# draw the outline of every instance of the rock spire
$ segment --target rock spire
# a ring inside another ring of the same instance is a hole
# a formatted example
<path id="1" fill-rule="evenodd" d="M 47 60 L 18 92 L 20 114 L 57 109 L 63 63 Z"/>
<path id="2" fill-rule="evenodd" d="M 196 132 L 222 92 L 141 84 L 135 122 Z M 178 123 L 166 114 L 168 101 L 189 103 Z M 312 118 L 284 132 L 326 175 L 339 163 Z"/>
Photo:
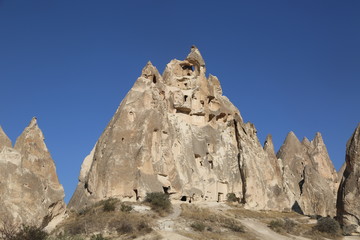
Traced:
<path id="1" fill-rule="evenodd" d="M 360 177 L 360 125 L 359 123 L 352 136 L 348 141 L 346 147 L 346 165 L 341 181 L 339 188 L 338 194 L 337 207 L 337 214 L 341 224 L 347 226 L 352 226 L 353 230 L 360 233 L 360 185 L 359 181 Z"/>
<path id="2" fill-rule="evenodd" d="M 63 217 L 65 212 L 64 193 L 63 189 L 58 180 L 56 173 L 55 165 L 45 144 L 43 134 L 37 124 L 36 118 L 33 118 L 30 123 L 16 141 L 14 148 L 10 146 L 5 146 L 0 153 L 0 187 L 1 191 L 0 200 L 0 220 L 12 221 L 25 224 L 47 227 L 51 221 L 53 225 Z"/>
<path id="3" fill-rule="evenodd" d="M 189 201 L 225 201 L 227 193 L 234 193 L 246 207 L 256 209 L 275 209 L 282 210 L 284 206 L 283 201 L 286 197 L 283 190 L 279 164 L 273 152 L 271 161 L 267 160 L 269 154 L 262 147 L 256 135 L 256 127 L 250 123 L 244 123 L 239 111 L 222 93 L 219 80 L 213 75 L 206 77 L 205 63 L 198 49 L 193 46 L 186 59 L 181 61 L 175 59 L 170 62 L 161 76 L 158 71 L 150 62 L 144 67 L 141 75 L 120 105 L 89 156 L 85 158 L 80 174 L 78 186 L 69 204 L 70 208 L 78 209 L 99 200 L 111 197 L 135 201 L 144 198 L 147 192 L 161 191 L 171 194 L 171 198 Z"/>

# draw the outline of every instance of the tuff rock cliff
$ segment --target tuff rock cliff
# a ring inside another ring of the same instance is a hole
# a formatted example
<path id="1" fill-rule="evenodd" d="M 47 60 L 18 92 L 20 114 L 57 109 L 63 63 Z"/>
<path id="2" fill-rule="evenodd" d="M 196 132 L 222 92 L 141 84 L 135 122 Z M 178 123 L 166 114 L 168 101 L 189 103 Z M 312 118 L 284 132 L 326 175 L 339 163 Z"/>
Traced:
<path id="1" fill-rule="evenodd" d="M 47 227 L 51 221 L 52 225 L 61 220 L 65 212 L 64 193 L 62 185 L 59 182 L 56 173 L 55 165 L 47 148 L 44 142 L 43 132 L 39 129 L 36 118 L 33 118 L 28 126 L 18 138 L 13 148 L 11 142 L 0 127 L 0 222 L 12 222 L 18 224 L 26 224 Z"/>
<path id="2" fill-rule="evenodd" d="M 348 141 L 346 147 L 346 164 L 341 181 L 338 192 L 337 207 L 338 218 L 341 224 L 347 226 L 352 226 L 354 231 L 360 233 L 360 181 L 359 183 L 360 175 L 360 123 L 355 130 L 352 136 Z"/>
<path id="3" fill-rule="evenodd" d="M 299 142 L 294 134 L 290 133 L 278 154 L 275 154 L 271 135 L 267 137 L 263 147 L 256 136 L 257 130 L 253 124 L 244 122 L 238 109 L 223 95 L 219 80 L 214 76 L 205 77 L 206 65 L 197 47 L 192 47 L 190 53 L 184 61 L 172 60 L 161 75 L 150 62 L 143 68 L 142 73 L 118 108 L 115 114 L 90 153 L 85 159 L 82 165 L 77 188 L 69 204 L 69 208 L 80 209 L 97 201 L 111 197 L 135 201 L 144 198 L 147 192 L 162 191 L 171 194 L 171 198 L 192 201 L 224 201 L 228 193 L 234 193 L 245 207 L 253 209 L 289 210 L 297 208 L 307 214 L 326 215 L 335 215 L 335 185 L 338 178 L 331 162 L 320 134 L 312 141 Z"/>
<path id="4" fill-rule="evenodd" d="M 283 178 L 286 191 L 293 204 L 292 209 L 300 213 L 308 215 L 336 216 L 336 198 L 338 177 L 335 169 L 329 157 L 327 150 L 320 133 L 317 133 L 311 142 L 306 137 L 300 142 L 294 133 L 290 132 L 287 136 L 277 155 L 283 166 Z"/>
<path id="5" fill-rule="evenodd" d="M 169 193 L 176 199 L 196 201 L 221 201 L 226 199 L 227 193 L 234 192 L 246 206 L 255 209 L 284 209 L 283 201 L 288 201 L 282 190 L 282 181 L 277 160 L 270 145 L 265 151 L 257 138 L 254 124 L 244 123 L 238 109 L 223 95 L 219 80 L 214 76 L 205 77 L 206 68 L 204 61 L 197 47 L 192 47 L 190 53 L 184 61 L 172 60 L 167 66 L 162 76 L 150 62 L 144 68 L 141 75 L 120 105 L 115 114 L 91 152 L 85 159 L 82 166 L 78 186 L 69 204 L 73 208 L 81 208 L 90 203 L 109 197 L 125 198 L 134 201 L 144 198 L 147 192 L 162 191 Z"/>

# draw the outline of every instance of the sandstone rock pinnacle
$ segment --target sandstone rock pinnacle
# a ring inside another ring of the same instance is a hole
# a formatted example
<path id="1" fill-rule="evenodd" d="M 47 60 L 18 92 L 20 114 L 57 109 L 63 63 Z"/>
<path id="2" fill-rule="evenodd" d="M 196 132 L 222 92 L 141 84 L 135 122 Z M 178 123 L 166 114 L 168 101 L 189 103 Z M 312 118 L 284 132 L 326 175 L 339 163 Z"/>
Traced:
<path id="1" fill-rule="evenodd" d="M 360 232 L 360 204 L 359 200 L 360 196 L 360 185 L 359 181 L 360 177 L 360 123 L 355 130 L 352 136 L 348 141 L 346 147 L 346 167 L 344 171 L 342 179 L 339 187 L 337 205 L 337 214 L 341 224 L 349 226 L 349 225 L 353 225 L 355 231 Z"/>
<path id="2" fill-rule="evenodd" d="M 2 148 L 5 147 L 12 147 L 12 145 L 11 141 L 8 137 L 3 130 L 1 126 L 0 127 L 0 152 Z"/>
<path id="3" fill-rule="evenodd" d="M 55 165 L 45 144 L 43 134 L 37 124 L 36 118 L 33 118 L 28 126 L 19 137 L 16 142 L 14 148 L 6 147 L 0 152 L 0 187 L 1 191 L 0 202 L 0 220 L 10 219 L 15 222 L 20 223 L 46 227 L 52 221 L 56 221 L 63 216 L 65 211 L 64 192 L 62 187 L 59 182 L 56 174 Z"/>
<path id="4" fill-rule="evenodd" d="M 85 158 L 79 178 L 78 186 L 69 204 L 70 208 L 79 209 L 100 200 L 112 197 L 134 201 L 143 199 L 147 192 L 162 191 L 170 194 L 172 198 L 187 201 L 225 201 L 227 193 L 234 193 L 247 208 L 283 210 L 290 203 L 284 204 L 286 198 L 283 188 L 279 164 L 274 154 L 271 161 L 257 138 L 255 125 L 248 123 L 244 123 L 239 111 L 222 92 L 219 80 L 214 76 L 205 77 L 205 62 L 196 46 L 192 48 L 186 59 L 181 61 L 175 59 L 168 63 L 163 74 L 159 74 L 157 69 L 149 62 L 142 71 L 141 75 L 121 103 L 115 114 L 100 137 L 90 155 Z"/>
<path id="5" fill-rule="evenodd" d="M 318 215 L 325 216 L 330 215 L 335 216 L 336 189 L 337 175 L 331 161 L 320 133 L 316 133 L 314 140 L 310 141 L 305 137 L 301 143 L 292 131 L 287 136 L 277 155 L 278 158 L 281 159 L 284 167 L 284 172 L 283 172 L 285 188 L 291 199 L 293 210 L 307 215 Z"/>

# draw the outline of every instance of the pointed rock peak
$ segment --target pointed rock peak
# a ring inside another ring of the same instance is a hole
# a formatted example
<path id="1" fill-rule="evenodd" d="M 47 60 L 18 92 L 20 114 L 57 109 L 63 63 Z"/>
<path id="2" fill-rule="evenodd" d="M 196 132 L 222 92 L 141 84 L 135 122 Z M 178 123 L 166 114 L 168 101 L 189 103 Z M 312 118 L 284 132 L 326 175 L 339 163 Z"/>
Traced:
<path id="1" fill-rule="evenodd" d="M 315 135 L 315 136 L 312 142 L 314 146 L 315 147 L 320 145 L 324 145 L 324 142 L 322 136 L 320 132 L 317 132 Z"/>
<path id="2" fill-rule="evenodd" d="M 7 146 L 5 147 L 12 147 L 12 145 L 11 141 L 8 137 L 3 130 L 1 126 L 0 127 L 0 151 L 3 147 Z"/>
<path id="3" fill-rule="evenodd" d="M 293 131 L 290 131 L 286 137 L 285 142 L 284 140 L 284 144 L 287 143 L 300 143 L 299 139 L 297 137 Z"/>
<path id="4" fill-rule="evenodd" d="M 152 81 L 154 82 L 152 83 L 157 83 L 157 81 L 159 81 L 161 76 L 160 75 L 159 71 L 157 69 L 151 62 L 152 61 L 148 61 L 144 68 L 143 67 L 141 76 Z"/>
<path id="5" fill-rule="evenodd" d="M 276 158 L 276 156 L 273 143 L 272 136 L 273 135 L 268 134 L 264 143 L 264 147 L 263 148 L 264 150 L 268 155 Z"/>
<path id="6" fill-rule="evenodd" d="M 36 117 L 33 117 L 28 125 L 17 139 L 14 146 L 15 149 L 20 150 L 24 148 L 25 146 L 29 145 L 29 141 L 24 140 L 27 139 L 31 139 L 31 142 L 36 142 L 40 145 L 41 145 L 43 149 L 47 151 L 47 149 L 44 142 L 44 138 L 43 134 L 41 130 L 38 126 L 37 119 Z"/>
<path id="7" fill-rule="evenodd" d="M 205 67 L 205 62 L 202 57 L 200 52 L 197 47 L 193 45 L 191 48 L 191 50 L 186 59 L 187 60 L 191 63 L 199 67 Z"/>
<path id="8" fill-rule="evenodd" d="M 270 149 L 274 150 L 273 140 L 272 139 L 272 135 L 270 134 L 268 134 L 264 143 L 264 150 L 272 150 Z"/>
<path id="9" fill-rule="evenodd" d="M 28 124 L 28 128 L 33 128 L 31 127 L 37 126 L 37 119 L 38 118 L 34 117 L 31 119 L 29 126 Z"/>
<path id="10" fill-rule="evenodd" d="M 348 141 L 346 147 L 346 164 L 350 166 L 351 168 L 352 169 L 355 164 L 360 165 L 360 123 L 359 123 L 352 136 Z"/>
<path id="11" fill-rule="evenodd" d="M 312 144 L 311 143 L 310 140 L 306 137 L 304 137 L 302 141 L 302 144 L 308 147 Z"/>

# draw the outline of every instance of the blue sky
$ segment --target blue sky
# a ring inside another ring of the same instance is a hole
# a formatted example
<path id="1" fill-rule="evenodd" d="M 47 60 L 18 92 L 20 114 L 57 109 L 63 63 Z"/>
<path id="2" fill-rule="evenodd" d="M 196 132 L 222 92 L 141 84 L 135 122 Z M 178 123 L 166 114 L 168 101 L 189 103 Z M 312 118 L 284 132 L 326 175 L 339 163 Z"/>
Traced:
<path id="1" fill-rule="evenodd" d="M 81 164 L 85 156 L 89 153 L 120 103 L 149 59 L 161 72 L 172 58 L 184 59 L 194 43 L 199 48 L 207 64 L 207 72 L 217 76 L 221 82 L 224 94 L 238 107 L 245 121 L 253 122 L 258 130 L 258 136 L 262 143 L 268 133 L 272 133 L 276 150 L 280 147 L 288 132 L 293 130 L 300 140 L 306 135 L 311 140 L 317 131 L 321 132 L 334 165 L 338 169 L 344 161 L 346 142 L 360 120 L 360 1 L 307 0 L 297 1 L 278 0 L 230 1 L 152 1 L 34 0 L 0 0 L 0 124 L 14 143 L 33 116 L 37 116 L 39 125 L 44 133 L 46 143 L 56 164 L 59 178 L 65 189 L 67 202 L 75 189 Z"/>

